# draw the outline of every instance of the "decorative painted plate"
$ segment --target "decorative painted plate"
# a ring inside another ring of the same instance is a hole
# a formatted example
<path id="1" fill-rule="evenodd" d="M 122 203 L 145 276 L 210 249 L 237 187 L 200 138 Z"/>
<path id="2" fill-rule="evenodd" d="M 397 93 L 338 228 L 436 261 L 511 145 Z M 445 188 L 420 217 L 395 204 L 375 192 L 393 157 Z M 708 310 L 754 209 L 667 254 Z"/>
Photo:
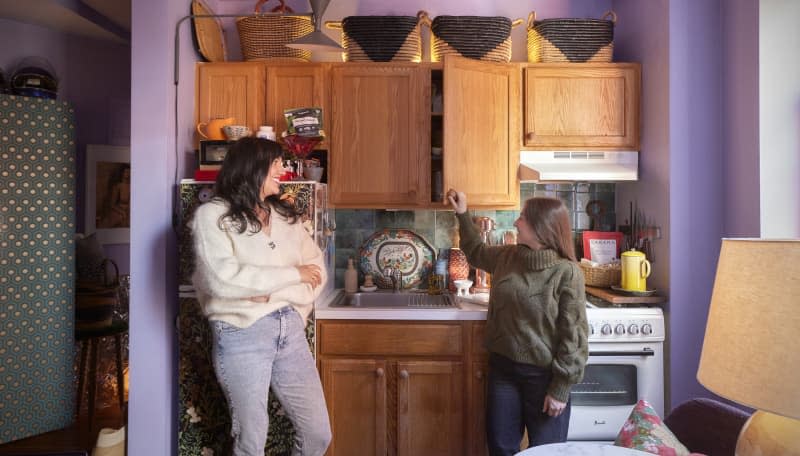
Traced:
<path id="1" fill-rule="evenodd" d="M 404 289 L 418 287 L 428 275 L 432 269 L 435 255 L 434 250 L 428 242 L 412 231 L 403 229 L 386 229 L 376 232 L 363 243 L 359 251 L 359 265 L 363 274 L 371 274 L 380 288 L 392 288 L 391 279 L 383 274 L 384 269 L 388 267 L 401 269 L 402 275 L 402 285 Z"/>

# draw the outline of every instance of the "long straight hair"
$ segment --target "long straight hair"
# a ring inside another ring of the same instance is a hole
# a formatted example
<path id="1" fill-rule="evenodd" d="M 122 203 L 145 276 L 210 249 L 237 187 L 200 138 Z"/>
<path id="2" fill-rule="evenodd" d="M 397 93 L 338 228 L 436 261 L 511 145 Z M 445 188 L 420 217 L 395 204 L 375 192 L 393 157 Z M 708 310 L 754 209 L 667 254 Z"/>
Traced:
<path id="1" fill-rule="evenodd" d="M 572 261 L 577 261 L 576 259 L 571 227 L 569 213 L 565 206 L 560 200 L 552 198 L 533 197 L 524 202 L 524 217 L 541 244 L 547 248 L 555 250 L 559 255 Z"/>
<path id="2" fill-rule="evenodd" d="M 223 230 L 227 224 L 231 226 L 241 234 L 250 226 L 252 232 L 257 233 L 262 229 L 262 225 L 256 214 L 257 206 L 269 214 L 273 207 L 278 213 L 288 219 L 290 223 L 295 223 L 300 214 L 294 205 L 286 200 L 281 200 L 279 195 L 270 195 L 264 201 L 260 197 L 260 192 L 272 164 L 277 159 L 281 159 L 283 152 L 278 143 L 260 138 L 246 137 L 236 141 L 230 148 L 223 162 L 215 183 L 215 197 L 223 199 L 229 206 L 228 211 L 219 218 L 218 225 Z M 232 224 L 224 223 L 227 218 Z"/>

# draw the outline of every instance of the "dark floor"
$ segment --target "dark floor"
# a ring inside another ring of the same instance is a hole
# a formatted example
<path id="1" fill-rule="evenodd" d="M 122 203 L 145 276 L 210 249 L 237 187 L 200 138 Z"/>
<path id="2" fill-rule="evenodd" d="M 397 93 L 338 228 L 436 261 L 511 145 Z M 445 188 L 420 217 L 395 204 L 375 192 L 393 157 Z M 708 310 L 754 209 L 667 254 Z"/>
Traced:
<path id="1" fill-rule="evenodd" d="M 118 404 L 96 410 L 91 431 L 88 427 L 88 418 L 84 412 L 71 426 L 64 429 L 54 431 L 0 445 L 0 456 L 23 455 L 65 455 L 80 454 L 69 452 L 84 451 L 90 456 L 92 449 L 95 445 L 98 433 L 103 428 L 110 428 L 119 429 L 123 424 L 122 415 Z"/>

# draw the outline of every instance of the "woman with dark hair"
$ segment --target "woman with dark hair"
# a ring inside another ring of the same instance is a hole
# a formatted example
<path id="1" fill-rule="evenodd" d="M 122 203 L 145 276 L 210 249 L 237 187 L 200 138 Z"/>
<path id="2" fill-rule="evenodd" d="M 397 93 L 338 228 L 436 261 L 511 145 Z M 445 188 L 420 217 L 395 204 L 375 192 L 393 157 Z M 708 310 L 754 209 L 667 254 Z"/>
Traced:
<path id="1" fill-rule="evenodd" d="M 588 325 L 585 308 L 584 278 L 576 262 L 568 212 L 559 199 L 530 197 L 525 203 L 519 217 L 514 224 L 518 232 L 517 245 L 489 246 L 483 243 L 467 212 L 467 202 L 465 193 L 450 190 L 446 196 L 458 216 L 461 247 L 471 265 L 491 273 L 492 280 L 484 344 L 489 353 L 489 367 L 486 421 L 487 442 L 491 456 L 512 455 L 519 452 L 523 429 L 527 429 L 529 442 L 533 446 L 566 441 L 570 415 L 569 395 L 571 386 L 581 380 L 588 355 Z"/>
<path id="2" fill-rule="evenodd" d="M 234 455 L 263 455 L 269 426 L 267 400 L 270 387 L 295 427 L 296 434 L 293 455 L 323 455 L 331 439 L 330 425 L 320 380 L 306 338 L 306 319 L 327 278 L 320 249 L 298 221 L 299 215 L 291 204 L 280 199 L 279 177 L 283 172 L 281 147 L 276 143 L 265 139 L 246 137 L 233 144 L 224 160 L 216 181 L 214 198 L 198 208 L 191 222 L 196 260 L 193 281 L 199 301 L 213 332 L 213 359 L 216 376 L 226 397 L 231 417 Z"/>

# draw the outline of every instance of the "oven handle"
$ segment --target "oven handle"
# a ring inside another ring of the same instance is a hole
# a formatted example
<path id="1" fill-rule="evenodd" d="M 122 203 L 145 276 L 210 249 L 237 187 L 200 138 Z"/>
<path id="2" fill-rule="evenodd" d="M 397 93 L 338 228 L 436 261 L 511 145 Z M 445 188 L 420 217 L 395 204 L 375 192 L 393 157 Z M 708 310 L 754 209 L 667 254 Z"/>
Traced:
<path id="1" fill-rule="evenodd" d="M 622 350 L 618 351 L 613 351 L 589 352 L 589 356 L 609 357 L 614 356 L 654 356 L 655 354 L 653 350 L 649 348 L 645 348 L 640 351 L 626 351 Z"/>

